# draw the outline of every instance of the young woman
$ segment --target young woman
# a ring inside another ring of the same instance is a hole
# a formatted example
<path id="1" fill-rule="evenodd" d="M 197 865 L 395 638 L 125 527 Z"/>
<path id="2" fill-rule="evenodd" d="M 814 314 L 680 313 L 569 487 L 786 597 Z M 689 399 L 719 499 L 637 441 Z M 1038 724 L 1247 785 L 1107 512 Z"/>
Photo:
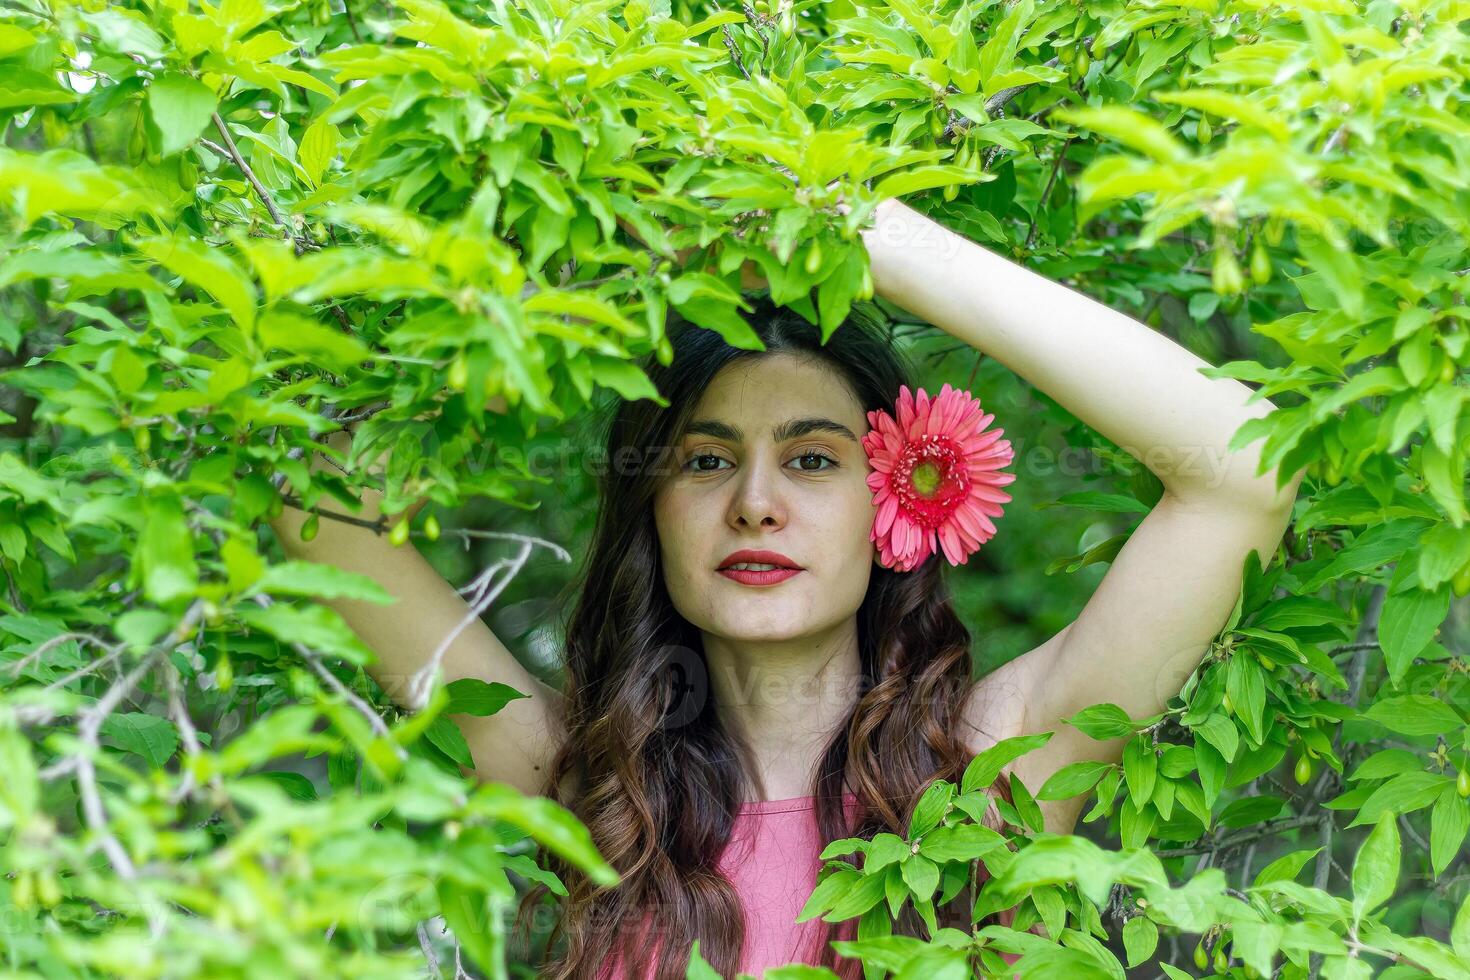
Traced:
<path id="1" fill-rule="evenodd" d="M 1034 791 L 1057 768 L 1082 759 L 1117 760 L 1123 741 L 1096 742 L 1061 722 L 1086 706 L 1110 700 L 1136 717 L 1159 712 L 1203 656 L 1234 606 L 1247 553 L 1269 559 L 1285 530 L 1300 473 L 1278 491 L 1274 471 L 1258 475 L 1259 445 L 1227 449 L 1240 424 L 1273 408 L 1240 383 L 1201 376 L 1205 362 L 1144 325 L 952 233 L 895 200 L 882 202 L 864 233 L 877 293 L 996 359 L 1141 461 L 1163 481 L 1163 496 L 1136 528 L 1075 620 L 1040 645 L 979 680 L 971 679 L 970 637 L 950 602 L 940 563 L 960 547 L 953 538 L 910 570 L 899 570 L 874 525 L 882 510 L 862 440 L 874 412 L 894 409 L 912 374 L 881 333 L 855 317 L 825 343 L 802 317 L 763 303 L 749 319 L 767 347 L 759 353 L 729 347 L 715 332 L 675 323 L 673 363 L 644 365 L 669 407 L 646 400 L 619 403 L 607 434 L 601 508 L 566 634 L 566 682 L 559 692 L 534 679 L 478 619 L 456 638 L 443 660 L 444 675 L 503 682 L 529 695 L 487 718 L 457 716 L 477 763 L 476 775 L 560 800 L 580 816 L 622 882 L 600 889 L 566 867 L 565 952 L 545 971 L 554 977 L 683 977 L 691 942 L 725 976 L 795 961 L 832 963 L 828 940 L 852 931 L 794 919 L 814 885 L 821 847 L 836 837 L 905 831 L 909 809 L 933 778 L 957 779 L 972 756 L 1002 738 L 1054 730 L 1046 746 L 1014 762 L 1012 773 Z M 371 672 L 393 698 L 465 614 L 464 602 L 413 548 L 394 548 L 370 531 L 326 519 L 310 545 L 295 533 L 305 515 L 289 509 L 274 523 L 289 553 L 368 574 L 401 599 L 394 606 L 336 603 L 353 629 L 381 655 Z M 1042 803 L 1047 830 L 1070 832 L 1082 800 Z M 789 565 L 795 572 L 732 571 L 741 560 Z M 972 511 L 970 544 L 988 534 Z M 374 517 L 379 496 L 370 493 L 361 517 Z"/>

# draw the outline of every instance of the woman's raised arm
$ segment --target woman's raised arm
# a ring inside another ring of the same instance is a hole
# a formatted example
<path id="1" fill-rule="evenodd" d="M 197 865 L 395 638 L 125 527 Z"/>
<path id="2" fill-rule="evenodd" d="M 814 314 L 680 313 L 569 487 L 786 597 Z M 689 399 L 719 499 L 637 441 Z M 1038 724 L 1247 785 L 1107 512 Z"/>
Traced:
<path id="1" fill-rule="evenodd" d="M 1163 496 L 1136 528 L 1075 620 L 1047 641 L 978 682 L 969 721 L 990 735 L 973 737 L 977 752 L 995 737 L 1049 730 L 1057 732 L 1045 747 L 1018 760 L 1015 771 L 1032 790 L 1064 764 L 1085 759 L 1116 760 L 1124 741 L 1095 742 L 1062 721 L 1093 703 L 1113 702 L 1135 717 L 1157 714 L 1197 666 L 1236 604 L 1244 559 L 1253 548 L 1266 564 L 1285 531 L 1301 473 L 1278 489 L 1276 471 L 1258 474 L 1260 442 L 1231 451 L 1230 440 L 1241 424 L 1274 408 L 1239 382 L 1199 374 L 1208 363 L 1147 325 L 959 236 L 894 199 L 875 210 L 875 226 L 864 232 L 877 292 L 1005 365 L 1148 467 L 1164 484 Z M 1082 799 L 1045 804 L 1049 830 L 1069 831 Z"/>
<path id="2" fill-rule="evenodd" d="M 396 547 L 374 530 L 323 517 L 313 541 L 302 541 L 299 532 L 308 515 L 289 505 L 270 523 L 289 557 L 327 564 L 370 577 L 398 600 L 386 605 L 341 598 L 324 602 L 337 611 L 378 658 L 367 670 L 388 695 L 408 710 L 416 707 L 410 695 L 410 680 L 427 664 L 442 641 L 466 619 L 470 606 L 409 542 Z M 561 695 L 528 672 L 480 618 L 474 617 L 445 650 L 441 663 L 445 683 L 467 677 L 506 684 L 529 697 L 512 700 L 493 716 L 450 715 L 464 734 L 477 767 L 466 775 L 509 783 L 527 794 L 543 794 L 550 761 L 562 739 Z M 384 495 L 368 488 L 362 492 L 363 508 L 354 518 L 375 521 Z M 350 445 L 350 434 L 340 431 L 328 437 L 334 448 L 345 451 Z M 329 496 L 323 496 L 319 509 L 345 514 Z M 313 472 L 326 465 L 319 454 L 310 462 Z"/>

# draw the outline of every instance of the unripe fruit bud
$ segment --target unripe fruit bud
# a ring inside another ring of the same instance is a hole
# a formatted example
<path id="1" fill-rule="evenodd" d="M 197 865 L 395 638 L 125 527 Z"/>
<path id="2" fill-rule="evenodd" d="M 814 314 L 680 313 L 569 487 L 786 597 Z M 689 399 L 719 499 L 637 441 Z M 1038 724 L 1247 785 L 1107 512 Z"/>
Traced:
<path id="1" fill-rule="evenodd" d="M 864 267 L 858 288 L 857 297 L 861 299 L 867 300 L 872 298 L 874 291 L 874 285 L 871 273 L 869 268 Z"/>
<path id="2" fill-rule="evenodd" d="M 388 533 L 388 543 L 397 547 L 409 538 L 409 519 L 402 517 L 398 521 L 397 525 L 392 526 Z"/>
<path id="3" fill-rule="evenodd" d="M 1462 767 L 1456 776 L 1456 790 L 1459 796 L 1463 798 L 1470 798 L 1470 771 Z"/>
<path id="4" fill-rule="evenodd" d="M 1226 973 L 1229 967 L 1229 961 L 1223 950 L 1223 944 L 1216 946 L 1213 957 L 1213 966 L 1215 974 L 1222 974 Z"/>
<path id="5" fill-rule="evenodd" d="M 1251 275 L 1255 284 L 1259 286 L 1267 284 L 1271 279 L 1273 271 L 1273 265 L 1264 243 L 1258 234 L 1254 243 L 1250 264 Z"/>
<path id="6" fill-rule="evenodd" d="M 1076 77 L 1080 79 L 1086 75 L 1090 67 L 1091 62 L 1091 58 L 1086 50 L 1079 50 L 1076 56 L 1073 66 L 1075 69 Z"/>
<path id="7" fill-rule="evenodd" d="M 1212 137 L 1212 128 L 1205 113 L 1201 115 L 1197 123 L 1197 137 L 1201 145 L 1209 143 Z"/>
<path id="8" fill-rule="evenodd" d="M 284 501 L 278 493 L 271 501 L 267 513 L 272 518 L 279 517 L 283 510 L 284 506 Z"/>
<path id="9" fill-rule="evenodd" d="M 304 542 L 310 542 L 316 537 L 319 530 L 320 523 L 318 514 L 313 512 L 300 527 L 299 534 L 300 539 Z"/>
<path id="10" fill-rule="evenodd" d="M 1194 952 L 1194 962 L 1197 968 L 1202 970 L 1207 968 L 1209 964 L 1209 958 L 1202 941 L 1196 945 Z"/>
<path id="11" fill-rule="evenodd" d="M 1442 363 L 1439 377 L 1442 384 L 1452 384 L 1456 375 L 1456 367 L 1453 361 L 1446 356 Z"/>
<path id="12" fill-rule="evenodd" d="M 959 184 L 952 183 L 944 186 L 942 193 L 943 199 L 947 202 L 951 202 L 955 200 L 958 194 L 959 188 Z"/>
<path id="13" fill-rule="evenodd" d="M 214 669 L 216 685 L 220 691 L 227 691 L 233 686 L 233 672 L 232 663 L 228 653 L 222 650 Z"/>
<path id="14" fill-rule="evenodd" d="M 149 451 L 151 444 L 151 430 L 145 427 L 133 428 L 133 436 L 135 447 L 139 453 L 145 454 Z"/>
<path id="15" fill-rule="evenodd" d="M 804 263 L 804 269 L 807 274 L 814 275 L 819 271 L 822 265 L 823 257 L 820 244 L 817 241 L 813 241 L 806 255 Z"/>
<path id="16" fill-rule="evenodd" d="M 40 904 L 45 907 L 50 908 L 58 904 L 61 900 L 61 891 L 55 874 L 48 870 L 36 872 L 36 885 Z"/>
<path id="17" fill-rule="evenodd" d="M 1462 597 L 1470 593 L 1470 564 L 1468 564 L 1452 578 L 1451 582 L 1452 588 L 1456 596 Z"/>
<path id="18" fill-rule="evenodd" d="M 426 517 L 423 528 L 426 538 L 431 541 L 435 541 L 440 537 L 441 529 L 440 524 L 435 515 L 431 513 Z"/>
<path id="19" fill-rule="evenodd" d="M 468 378 L 468 369 L 467 360 L 462 352 L 452 361 L 448 371 L 446 382 L 449 388 L 458 391 L 465 389 Z"/>
<path id="20" fill-rule="evenodd" d="M 1212 289 L 1220 295 L 1232 295 L 1240 292 L 1244 284 L 1241 270 L 1232 249 L 1228 247 L 1218 247 L 1215 252 L 1212 274 Z"/>
<path id="21" fill-rule="evenodd" d="M 407 541 L 409 534 L 409 525 L 406 518 L 398 521 L 391 529 L 389 533 L 389 542 L 395 546 L 400 546 Z"/>
<path id="22" fill-rule="evenodd" d="M 1313 766 L 1310 759 L 1304 754 L 1299 756 L 1295 766 L 1294 775 L 1296 782 L 1300 785 L 1304 785 L 1311 779 Z"/>
<path id="23" fill-rule="evenodd" d="M 34 884 L 32 873 L 28 870 L 21 870 L 16 873 L 11 889 L 11 900 L 18 907 L 24 910 L 30 910 L 34 903 Z"/>

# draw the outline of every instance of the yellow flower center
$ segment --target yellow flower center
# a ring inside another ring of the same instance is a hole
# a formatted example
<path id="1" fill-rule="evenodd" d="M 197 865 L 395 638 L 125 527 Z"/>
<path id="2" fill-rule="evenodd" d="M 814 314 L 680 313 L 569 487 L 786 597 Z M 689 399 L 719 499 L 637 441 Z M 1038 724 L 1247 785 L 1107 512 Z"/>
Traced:
<path id="1" fill-rule="evenodd" d="M 925 497 L 932 496 L 939 486 L 941 478 L 941 471 L 939 466 L 930 461 L 926 461 L 914 467 L 911 474 L 911 480 L 915 490 Z"/>

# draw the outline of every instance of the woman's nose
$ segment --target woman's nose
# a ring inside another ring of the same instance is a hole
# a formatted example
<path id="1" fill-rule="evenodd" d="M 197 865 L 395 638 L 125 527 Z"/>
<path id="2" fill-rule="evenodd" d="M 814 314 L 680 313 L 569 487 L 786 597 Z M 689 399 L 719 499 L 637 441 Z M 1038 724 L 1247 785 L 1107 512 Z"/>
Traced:
<path id="1" fill-rule="evenodd" d="M 730 521 L 733 526 L 764 526 L 768 524 L 783 525 L 786 519 L 786 506 L 780 481 L 779 462 L 752 458 L 746 462 L 737 477 L 730 513 Z"/>

